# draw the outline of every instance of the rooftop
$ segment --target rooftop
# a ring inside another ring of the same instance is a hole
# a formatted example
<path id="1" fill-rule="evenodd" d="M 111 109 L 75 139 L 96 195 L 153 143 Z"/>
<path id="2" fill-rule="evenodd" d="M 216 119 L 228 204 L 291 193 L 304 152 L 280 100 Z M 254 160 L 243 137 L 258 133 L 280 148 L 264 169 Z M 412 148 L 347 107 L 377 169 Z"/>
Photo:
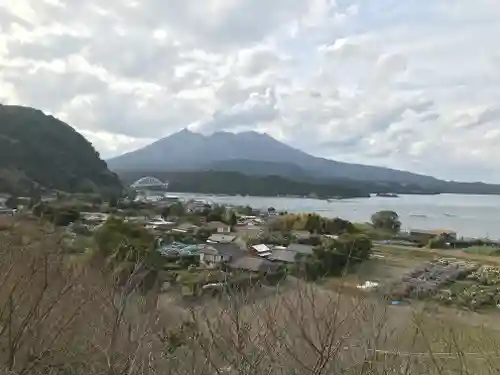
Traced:
<path id="1" fill-rule="evenodd" d="M 225 223 L 218 221 L 213 221 L 206 223 L 206 226 L 212 228 L 229 227 L 229 225 Z"/>
<path id="2" fill-rule="evenodd" d="M 293 251 L 280 249 L 275 249 L 267 259 L 273 261 L 277 261 L 287 263 L 295 263 L 295 258 L 297 253 Z"/>
<path id="3" fill-rule="evenodd" d="M 314 246 L 301 244 L 293 243 L 287 247 L 287 251 L 291 251 L 302 254 L 309 255 L 313 254 L 313 247 Z"/>
<path id="4" fill-rule="evenodd" d="M 445 234 L 456 234 L 456 231 L 448 229 L 411 229 L 410 232 L 413 233 L 432 234 L 436 235 Z"/>
<path id="5" fill-rule="evenodd" d="M 213 234 L 208 238 L 207 242 L 220 243 L 230 243 L 234 241 L 236 237 L 237 236 L 232 235 L 218 234 Z"/>
<path id="6" fill-rule="evenodd" d="M 271 272 L 277 269 L 278 265 L 260 257 L 244 256 L 229 263 L 228 267 L 235 269 L 250 271 L 255 272 Z"/>

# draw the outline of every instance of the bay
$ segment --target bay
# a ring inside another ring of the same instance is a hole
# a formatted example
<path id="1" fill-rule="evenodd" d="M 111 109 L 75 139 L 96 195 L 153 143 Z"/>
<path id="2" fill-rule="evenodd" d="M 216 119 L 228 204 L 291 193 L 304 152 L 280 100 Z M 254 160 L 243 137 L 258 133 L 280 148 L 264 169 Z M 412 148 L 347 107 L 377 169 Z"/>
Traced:
<path id="1" fill-rule="evenodd" d="M 369 221 L 372 214 L 381 210 L 393 210 L 399 214 L 404 230 L 413 229 L 448 229 L 456 231 L 459 236 L 500 239 L 500 196 L 486 195 L 460 195 L 452 194 L 430 195 L 401 195 L 396 198 L 379 197 L 335 200 L 330 202 L 323 200 L 315 199 L 282 197 L 220 196 L 169 192 L 168 196 L 178 196 L 184 198 L 204 199 L 215 203 L 235 205 L 248 205 L 255 208 L 264 209 L 270 207 L 295 213 L 302 212 L 314 212 L 326 217 L 339 217 L 356 222 L 364 222 Z"/>

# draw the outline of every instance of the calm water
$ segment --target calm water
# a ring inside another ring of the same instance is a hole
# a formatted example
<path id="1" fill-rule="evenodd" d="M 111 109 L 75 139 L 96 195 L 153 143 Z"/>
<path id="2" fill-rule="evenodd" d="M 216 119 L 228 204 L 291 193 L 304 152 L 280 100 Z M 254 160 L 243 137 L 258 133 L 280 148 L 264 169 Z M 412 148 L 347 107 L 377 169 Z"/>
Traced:
<path id="1" fill-rule="evenodd" d="M 327 217 L 339 217 L 349 220 L 359 222 L 369 221 L 371 215 L 375 212 L 388 209 L 396 211 L 400 216 L 404 229 L 448 229 L 455 230 L 459 236 L 470 237 L 488 237 L 492 239 L 500 239 L 500 196 L 464 195 L 443 194 L 434 196 L 402 195 L 398 198 L 389 198 L 377 197 L 357 199 L 349 199 L 330 202 L 312 199 L 261 197 L 219 197 L 177 193 L 169 193 L 169 195 L 206 199 L 216 203 L 240 205 L 249 205 L 255 208 L 266 208 L 272 206 L 279 210 L 286 210 L 290 212 L 315 212 Z"/>

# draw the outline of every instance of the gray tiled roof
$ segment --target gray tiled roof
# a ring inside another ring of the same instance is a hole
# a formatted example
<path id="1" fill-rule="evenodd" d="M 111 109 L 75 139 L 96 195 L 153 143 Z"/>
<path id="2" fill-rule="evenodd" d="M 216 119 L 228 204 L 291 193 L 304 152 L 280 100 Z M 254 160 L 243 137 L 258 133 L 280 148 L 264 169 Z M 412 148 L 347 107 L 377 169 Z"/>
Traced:
<path id="1" fill-rule="evenodd" d="M 213 234 L 207 239 L 210 241 L 221 243 L 228 243 L 233 242 L 236 237 L 236 236 L 231 235 L 219 234 Z"/>
<path id="2" fill-rule="evenodd" d="M 313 254 L 313 246 L 309 245 L 300 244 L 292 243 L 287 248 L 288 251 L 291 251 L 302 254 L 307 255 Z"/>
<path id="3" fill-rule="evenodd" d="M 269 261 L 260 257 L 245 256 L 235 260 L 229 263 L 228 267 L 235 269 L 250 271 L 255 272 L 271 272 L 277 269 L 278 267 L 276 264 Z"/>
<path id="4" fill-rule="evenodd" d="M 277 250 L 273 250 L 271 255 L 266 259 L 268 259 L 272 261 L 277 261 L 287 263 L 294 263 L 297 252 L 292 251 L 288 250 L 276 249 Z"/>

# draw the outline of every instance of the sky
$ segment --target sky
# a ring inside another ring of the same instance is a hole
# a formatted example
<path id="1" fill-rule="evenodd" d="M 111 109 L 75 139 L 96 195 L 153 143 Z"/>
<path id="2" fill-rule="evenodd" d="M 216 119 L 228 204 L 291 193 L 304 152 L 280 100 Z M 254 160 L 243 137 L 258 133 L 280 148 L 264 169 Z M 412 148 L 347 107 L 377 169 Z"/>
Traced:
<path id="1" fill-rule="evenodd" d="M 500 30 L 500 1 L 492 0 L 84 0 L 0 0 L 0 103 L 33 106 L 62 119 L 87 137 L 105 159 L 143 146 L 184 128 L 200 132 L 256 130 L 316 156 L 351 162 L 392 167 L 454 180 L 500 182 Z"/>

